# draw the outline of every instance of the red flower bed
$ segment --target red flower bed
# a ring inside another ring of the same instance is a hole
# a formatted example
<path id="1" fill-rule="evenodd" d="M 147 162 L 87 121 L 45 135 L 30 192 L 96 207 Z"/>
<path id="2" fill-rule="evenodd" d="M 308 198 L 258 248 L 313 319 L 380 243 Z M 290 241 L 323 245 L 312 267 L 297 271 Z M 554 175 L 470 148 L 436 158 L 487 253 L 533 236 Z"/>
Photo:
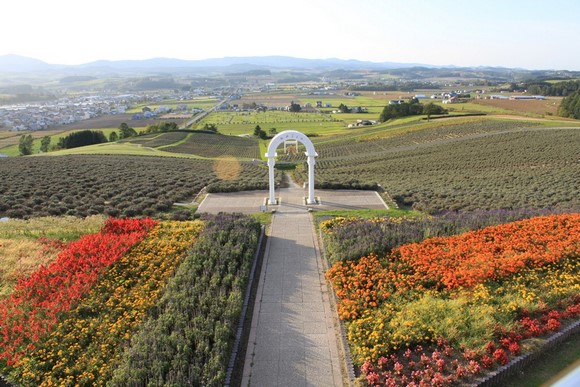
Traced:
<path id="1" fill-rule="evenodd" d="M 136 243 L 143 239 L 146 233 L 157 223 L 150 219 L 109 219 L 99 234 L 91 234 L 81 237 L 78 241 L 72 242 L 59 255 L 56 261 L 45 267 L 43 266 L 27 278 L 19 282 L 13 293 L 0 307 L 0 361 L 10 365 L 17 361 L 27 349 L 32 349 L 41 336 L 45 335 L 57 321 L 58 313 L 69 309 L 81 297 L 88 292 L 103 271 L 124 254 Z"/>

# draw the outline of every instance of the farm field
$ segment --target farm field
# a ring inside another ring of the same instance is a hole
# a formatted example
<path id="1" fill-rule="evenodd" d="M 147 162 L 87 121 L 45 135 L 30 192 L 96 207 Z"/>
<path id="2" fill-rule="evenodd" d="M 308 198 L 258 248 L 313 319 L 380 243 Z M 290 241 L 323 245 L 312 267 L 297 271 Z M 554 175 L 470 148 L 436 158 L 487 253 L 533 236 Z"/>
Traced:
<path id="1" fill-rule="evenodd" d="M 361 186 L 376 187 L 378 183 L 401 205 L 431 213 L 449 210 L 504 208 L 540 208 L 549 207 L 576 208 L 580 203 L 575 192 L 580 184 L 579 166 L 574 161 L 578 156 L 577 144 L 580 138 L 579 129 L 518 128 L 518 124 L 505 122 L 500 126 L 508 130 L 494 132 L 494 126 L 476 125 L 470 130 L 466 127 L 467 135 L 442 127 L 440 131 L 409 132 L 390 139 L 361 142 L 353 145 L 339 141 L 317 146 L 317 152 L 322 155 L 317 163 L 316 183 L 320 188 L 340 187 L 349 188 Z M 294 173 L 297 181 L 305 181 L 305 167 L 301 164 Z M 356 174 L 353 174 L 353 165 L 357 165 Z M 464 127 L 458 126 L 458 131 L 462 131 Z"/>
<path id="2" fill-rule="evenodd" d="M 353 361 L 360 370 L 360 382 L 372 386 L 404 385 L 423 382 L 439 385 L 473 384 L 487 370 L 496 369 L 521 353 L 533 352 L 545 336 L 576 319 L 580 313 L 578 247 L 577 234 L 580 230 L 579 214 L 568 214 L 535 216 L 532 212 L 478 212 L 422 218 L 384 218 L 364 219 L 340 218 L 321 222 L 323 236 L 329 249 L 336 252 L 330 259 L 333 264 L 326 274 L 338 296 L 338 312 L 344 322 Z M 349 246 L 353 241 L 359 248 L 344 250 L 340 246 Z M 448 229 L 449 225 L 458 225 L 456 229 Z"/>
<path id="3" fill-rule="evenodd" d="M 279 132 L 290 129 L 300 130 L 306 133 L 315 133 L 318 135 L 338 133 L 345 130 L 347 125 L 344 121 L 340 120 L 334 115 L 315 113 L 296 113 L 280 111 L 269 111 L 265 112 L 220 112 L 212 114 L 201 121 L 196 127 L 201 128 L 206 124 L 215 124 L 220 132 L 229 135 L 252 135 L 257 124 L 268 133 L 271 128 L 275 128 Z"/>
<path id="4" fill-rule="evenodd" d="M 181 105 L 187 105 L 190 111 L 193 108 L 208 109 L 215 105 L 219 100 L 214 98 L 198 98 L 200 99 L 178 100 L 175 99 L 171 100 L 166 100 L 156 103 L 152 103 L 140 104 L 136 106 L 131 109 L 127 110 L 127 114 L 141 113 L 143 108 L 147 107 L 153 110 L 161 106 L 165 106 L 173 108 L 173 109 Z"/>
<path id="5" fill-rule="evenodd" d="M 557 110 L 562 98 L 556 97 L 551 97 L 544 100 L 516 100 L 484 99 L 474 100 L 473 103 L 482 107 L 486 106 L 506 110 L 513 114 L 520 114 L 544 117 L 545 116 L 557 116 Z"/>
<path id="6" fill-rule="evenodd" d="M 0 186 L 0 217 L 23 218 L 52 215 L 71 215 L 81 217 L 93 214 L 128 217 L 146 215 L 151 216 L 161 214 L 170 210 L 175 202 L 191 201 L 203 187 L 218 184 L 223 190 L 256 189 L 266 189 L 268 169 L 261 165 L 240 162 L 235 159 L 221 160 L 202 160 L 179 158 L 167 158 L 120 155 L 69 155 L 71 156 L 11 158 L 0 159 L 0 180 L 6 183 Z"/>
<path id="7" fill-rule="evenodd" d="M 192 132 L 180 141 L 166 144 L 160 147 L 163 151 L 182 154 L 189 154 L 207 158 L 232 157 L 238 159 L 261 159 L 260 150 L 258 140 L 254 137 L 249 137 L 229 136 L 218 134 L 199 132 Z"/>
<path id="8" fill-rule="evenodd" d="M 11 293 L 19 278 L 29 275 L 41 265 L 46 265 L 55 260 L 58 253 L 69 242 L 77 239 L 84 234 L 97 232 L 104 225 L 105 218 L 100 215 L 95 215 L 80 219 L 71 216 L 58 218 L 51 217 L 37 218 L 29 220 L 14 219 L 9 222 L 0 222 L 0 260 L 1 264 L 0 277 L 0 299 L 4 298 Z"/>
<path id="9" fill-rule="evenodd" d="M 360 381 L 369 385 L 427 381 L 434 384 L 469 383 L 521 353 L 533 350 L 546 336 L 578 317 L 579 165 L 580 124 L 571 120 L 543 119 L 540 105 L 500 105 L 471 103 L 452 105 L 453 113 L 487 112 L 486 117 L 456 117 L 430 120 L 412 116 L 370 127 L 347 129 L 346 124 L 359 118 L 376 119 L 386 102 L 399 96 L 364 93 L 356 97 L 295 95 L 293 101 L 314 103 L 318 100 L 370 108 L 368 114 L 218 112 L 207 116 L 200 124 L 215 123 L 221 134 L 193 131 L 153 133 L 106 144 L 53 152 L 46 156 L 0 158 L 0 217 L 11 218 L 0 222 L 0 300 L 0 339 L 0 373 L 23 385 L 78 384 L 142 385 L 150 383 L 181 385 L 222 385 L 250 259 L 253 255 L 259 226 L 248 218 L 229 215 L 179 222 L 167 219 L 192 219 L 195 206 L 191 200 L 201 192 L 267 189 L 267 169 L 261 160 L 268 142 L 250 135 L 258 124 L 264 131 L 294 129 L 310 135 L 317 151 L 316 184 L 319 188 L 383 189 L 410 217 L 357 219 L 339 218 L 321 222 L 325 253 L 333 267 L 326 273 L 339 299 L 338 310 L 346 326 L 352 357 L 361 375 Z M 278 148 L 279 160 L 288 162 L 284 170 L 301 183 L 307 176 L 302 155 L 286 155 Z M 52 276 L 57 279 L 40 298 L 27 298 L 35 283 Z M 290 93 L 254 96 L 282 103 Z M 94 251 L 104 252 L 75 266 L 71 257 L 88 257 Z M 68 278 L 81 266 L 92 269 Z M 284 171 L 276 170 L 277 183 L 281 185 Z M 15 139 L 1 133 L 0 142 Z M 107 134 L 119 126 L 111 121 Z M 174 203 L 189 204 L 179 211 Z"/>
<path id="10" fill-rule="evenodd" d="M 61 137 L 65 137 L 70 134 L 80 131 L 82 129 L 75 129 L 61 132 L 57 131 L 39 131 L 29 132 L 33 135 L 32 154 L 40 154 L 41 140 L 43 136 L 49 136 L 51 139 L 50 145 L 56 145 Z M 15 136 L 8 138 L 6 142 L 5 141 L 6 147 L 0 148 L 0 152 L 10 157 L 20 156 L 18 144 L 22 133 L 20 133 Z M 101 131 L 107 137 L 114 131 L 119 131 L 113 128 L 98 128 L 90 130 Z M 134 129 L 138 130 L 141 128 L 136 128 Z M 40 133 L 42 136 L 38 137 Z"/>
<path id="11" fill-rule="evenodd" d="M 138 132 L 145 129 L 147 125 L 158 124 L 164 120 L 155 119 L 133 120 L 131 114 L 119 114 L 117 115 L 110 115 L 99 117 L 77 122 L 48 130 L 38 131 L 22 132 L 0 131 L 0 153 L 6 154 L 11 157 L 18 156 L 18 145 L 21 135 L 26 134 L 31 134 L 34 140 L 33 145 L 33 153 L 39 153 L 40 145 L 40 139 L 45 136 L 50 136 L 52 145 L 56 144 L 59 138 L 81 130 L 93 130 L 102 131 L 108 137 L 111 132 L 116 131 L 122 122 L 126 123 Z"/>
<path id="12" fill-rule="evenodd" d="M 98 232 L 87 234 L 61 247 L 55 260 L 24 277 L 0 306 L 0 330 L 5 333 L 0 339 L 0 373 L 22 386 L 75 385 L 141 385 L 152 380 L 180 385 L 223 385 L 249 272 L 256 251 L 260 228 L 259 223 L 250 218 L 233 215 L 222 215 L 193 221 L 160 222 L 149 219 L 108 219 Z M 175 309 L 183 313 L 176 318 Z"/>

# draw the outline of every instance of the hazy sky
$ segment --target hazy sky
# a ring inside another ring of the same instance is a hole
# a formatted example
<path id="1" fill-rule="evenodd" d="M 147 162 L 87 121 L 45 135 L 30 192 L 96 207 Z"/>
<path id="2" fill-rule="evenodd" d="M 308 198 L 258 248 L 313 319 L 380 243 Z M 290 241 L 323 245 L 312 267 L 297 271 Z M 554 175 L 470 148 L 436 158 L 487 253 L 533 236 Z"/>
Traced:
<path id="1" fill-rule="evenodd" d="M 49 63 L 78 64 L 100 59 L 145 59 L 159 57 L 186 59 L 200 59 L 239 56 L 285 55 L 306 58 L 333 58 L 432 64 L 437 65 L 520 67 L 530 69 L 557 69 L 580 70 L 580 0 L 460 0 L 451 1 L 429 0 L 199 0 L 150 1 L 138 0 L 5 0 L 0 7 L 0 54 L 15 54 L 37 58 Z"/>

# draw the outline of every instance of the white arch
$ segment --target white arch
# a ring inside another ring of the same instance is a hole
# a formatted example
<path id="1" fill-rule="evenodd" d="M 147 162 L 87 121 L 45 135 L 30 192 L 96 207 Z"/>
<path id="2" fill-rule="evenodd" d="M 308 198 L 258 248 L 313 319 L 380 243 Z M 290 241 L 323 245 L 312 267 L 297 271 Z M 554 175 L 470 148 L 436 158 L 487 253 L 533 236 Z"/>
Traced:
<path id="1" fill-rule="evenodd" d="M 294 130 L 287 130 L 278 134 L 270 141 L 267 152 L 264 156 L 268 158 L 269 176 L 269 204 L 277 204 L 275 196 L 275 188 L 274 171 L 275 159 L 277 156 L 276 150 L 285 140 L 296 140 L 303 144 L 306 148 L 305 154 L 308 158 L 307 161 L 309 169 L 308 186 L 308 193 L 307 204 L 315 204 L 316 202 L 314 195 L 314 173 L 315 157 L 318 156 L 312 143 L 308 137 L 302 133 Z"/>

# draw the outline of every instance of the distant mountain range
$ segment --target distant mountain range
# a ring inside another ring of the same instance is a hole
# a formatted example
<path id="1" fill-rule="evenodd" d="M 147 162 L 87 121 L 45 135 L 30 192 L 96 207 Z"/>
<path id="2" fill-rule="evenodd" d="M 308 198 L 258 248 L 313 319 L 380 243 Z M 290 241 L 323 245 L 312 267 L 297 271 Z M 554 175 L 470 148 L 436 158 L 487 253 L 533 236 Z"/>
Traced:
<path id="1" fill-rule="evenodd" d="M 272 70 L 293 69 L 329 70 L 338 69 L 350 70 L 361 69 L 386 69 L 420 67 L 432 68 L 441 67 L 432 65 L 389 62 L 373 62 L 354 60 L 345 60 L 333 58 L 329 59 L 308 59 L 283 56 L 241 57 L 229 57 L 199 60 L 186 60 L 166 58 L 155 58 L 144 60 L 125 60 L 113 61 L 103 60 L 77 65 L 69 65 L 49 64 L 37 59 L 15 55 L 2 55 L 0 59 L 0 72 L 11 73 L 58 71 L 74 70 L 81 71 L 93 70 L 101 72 L 108 71 L 152 71 L 175 70 L 208 70 L 212 69 L 231 72 L 264 69 Z"/>

